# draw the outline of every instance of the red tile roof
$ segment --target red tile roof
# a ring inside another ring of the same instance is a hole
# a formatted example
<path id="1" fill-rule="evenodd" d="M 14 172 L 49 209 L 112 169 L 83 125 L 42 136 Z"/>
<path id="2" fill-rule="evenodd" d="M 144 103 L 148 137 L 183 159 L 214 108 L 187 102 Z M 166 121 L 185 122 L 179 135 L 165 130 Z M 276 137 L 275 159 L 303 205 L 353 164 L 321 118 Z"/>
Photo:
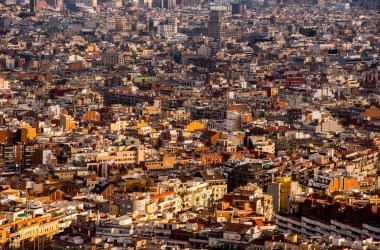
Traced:
<path id="1" fill-rule="evenodd" d="M 260 227 L 265 226 L 264 222 L 261 220 L 254 220 L 256 224 L 256 225 Z"/>
<path id="2" fill-rule="evenodd" d="M 173 191 L 169 191 L 161 194 L 157 195 L 156 195 L 150 198 L 150 200 L 157 200 L 161 198 L 163 198 L 170 195 L 176 194 L 177 193 Z"/>

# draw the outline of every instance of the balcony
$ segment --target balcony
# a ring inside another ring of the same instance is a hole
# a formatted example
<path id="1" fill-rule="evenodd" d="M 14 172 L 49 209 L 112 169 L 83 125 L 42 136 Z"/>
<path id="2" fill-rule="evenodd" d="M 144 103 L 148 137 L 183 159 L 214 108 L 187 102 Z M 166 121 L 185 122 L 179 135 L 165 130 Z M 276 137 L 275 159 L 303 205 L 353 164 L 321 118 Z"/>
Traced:
<path id="1" fill-rule="evenodd" d="M 17 232 L 15 233 L 10 234 L 8 238 L 10 238 L 10 240 L 11 244 L 19 242 L 21 239 L 21 235 Z"/>
<path id="2" fill-rule="evenodd" d="M 375 227 L 368 224 L 363 224 L 363 235 L 372 236 L 375 240 L 380 241 L 380 227 Z"/>

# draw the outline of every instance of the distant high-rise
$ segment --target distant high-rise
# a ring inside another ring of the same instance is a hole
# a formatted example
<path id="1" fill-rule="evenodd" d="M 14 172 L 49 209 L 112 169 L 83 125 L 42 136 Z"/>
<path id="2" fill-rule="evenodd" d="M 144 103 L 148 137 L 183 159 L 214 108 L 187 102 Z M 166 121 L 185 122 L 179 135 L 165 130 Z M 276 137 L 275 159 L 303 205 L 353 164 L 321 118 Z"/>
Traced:
<path id="1" fill-rule="evenodd" d="M 246 5 L 244 4 L 238 3 L 235 3 L 231 4 L 231 13 L 234 15 L 238 14 L 243 15 L 246 11 Z"/>
<path id="2" fill-rule="evenodd" d="M 164 0 L 164 8 L 169 9 L 175 9 L 176 5 L 176 0 Z"/>
<path id="3" fill-rule="evenodd" d="M 370 10 L 380 10 L 380 0 L 370 0 L 366 1 L 362 0 L 362 2 L 365 8 L 369 9 Z"/>
<path id="4" fill-rule="evenodd" d="M 51 6 L 55 8 L 58 8 L 56 7 L 60 8 L 64 5 L 63 4 L 62 0 L 45 0 L 47 4 L 47 5 Z"/>
<path id="5" fill-rule="evenodd" d="M 236 39 L 241 38 L 241 28 L 233 25 L 228 25 L 223 22 L 222 14 L 222 10 L 211 10 L 209 15 L 208 30 L 208 36 L 212 37 L 218 40 L 226 39 L 231 38 Z"/>
<path id="6" fill-rule="evenodd" d="M 168 17 L 164 22 L 160 23 L 157 27 L 157 33 L 161 35 L 161 36 L 168 37 L 174 35 L 178 32 L 177 29 L 177 25 L 178 21 L 176 18 L 172 17 Z"/>
<path id="7" fill-rule="evenodd" d="M 76 0 L 67 0 L 65 1 L 66 3 L 66 8 L 71 11 L 76 12 L 74 11 L 78 11 L 77 2 Z"/>
<path id="8" fill-rule="evenodd" d="M 155 8 L 164 8 L 164 0 L 153 0 L 152 3 L 152 7 Z"/>
<path id="9" fill-rule="evenodd" d="M 211 10 L 209 16 L 208 28 L 209 30 L 209 36 L 215 38 L 215 39 L 219 39 L 223 37 L 224 36 L 222 26 L 222 15 L 221 11 L 217 10 Z"/>
<path id="10" fill-rule="evenodd" d="M 203 0 L 181 0 L 181 5 L 186 6 L 197 6 L 202 5 Z"/>
<path id="11" fill-rule="evenodd" d="M 37 4 L 37 0 L 30 0 L 30 13 L 33 13 L 37 12 L 38 5 Z"/>
<path id="12" fill-rule="evenodd" d="M 119 17 L 114 17 L 115 23 L 115 30 L 118 31 L 128 31 L 132 30 L 132 24 L 128 19 L 124 17 L 118 16 Z"/>
<path id="13" fill-rule="evenodd" d="M 138 6 L 142 8 L 151 8 L 152 6 L 152 2 L 154 1 L 150 0 L 138 0 Z"/>

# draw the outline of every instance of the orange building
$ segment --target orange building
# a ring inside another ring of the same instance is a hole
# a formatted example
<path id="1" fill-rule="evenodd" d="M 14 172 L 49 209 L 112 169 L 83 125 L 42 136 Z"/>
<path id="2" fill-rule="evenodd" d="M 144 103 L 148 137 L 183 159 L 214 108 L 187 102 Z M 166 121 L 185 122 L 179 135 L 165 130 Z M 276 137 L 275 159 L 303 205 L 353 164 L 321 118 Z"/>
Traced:
<path id="1" fill-rule="evenodd" d="M 20 129 L 27 129 L 27 137 L 28 139 L 32 139 L 36 138 L 36 128 L 30 126 L 30 125 L 26 123 L 21 125 L 20 124 Z"/>
<path id="2" fill-rule="evenodd" d="M 252 120 L 252 114 L 248 113 L 244 113 L 246 114 L 243 114 L 242 118 L 242 122 L 245 123 L 251 122 Z"/>
<path id="3" fill-rule="evenodd" d="M 189 123 L 186 127 L 186 132 L 193 132 L 197 130 L 203 130 L 205 129 L 205 125 L 202 123 L 198 121 L 193 121 Z"/>
<path id="4" fill-rule="evenodd" d="M 207 165 L 211 165 L 220 162 L 222 162 L 223 158 L 223 156 L 219 153 L 202 153 L 198 159 L 196 159 L 202 163 L 200 164 Z"/>
<path id="5" fill-rule="evenodd" d="M 100 114 L 96 111 L 87 111 L 84 115 L 82 119 L 84 121 L 100 121 Z"/>
<path id="6" fill-rule="evenodd" d="M 335 178 L 331 181 L 330 186 L 329 188 L 330 192 L 339 191 L 345 191 L 347 190 L 359 188 L 359 185 L 356 178 L 354 177 L 338 177 L 340 178 Z"/>
<path id="7" fill-rule="evenodd" d="M 75 128 L 76 128 L 76 124 L 75 120 L 71 116 L 65 115 L 60 115 L 60 126 L 62 126 L 65 131 L 71 130 Z"/>
<path id="8" fill-rule="evenodd" d="M 8 131 L 6 130 L 0 130 L 0 143 L 6 143 L 8 139 Z"/>
<path id="9" fill-rule="evenodd" d="M 100 48 L 98 47 L 99 46 L 93 43 L 92 43 L 88 45 L 87 50 L 89 52 L 96 52 L 100 51 Z"/>

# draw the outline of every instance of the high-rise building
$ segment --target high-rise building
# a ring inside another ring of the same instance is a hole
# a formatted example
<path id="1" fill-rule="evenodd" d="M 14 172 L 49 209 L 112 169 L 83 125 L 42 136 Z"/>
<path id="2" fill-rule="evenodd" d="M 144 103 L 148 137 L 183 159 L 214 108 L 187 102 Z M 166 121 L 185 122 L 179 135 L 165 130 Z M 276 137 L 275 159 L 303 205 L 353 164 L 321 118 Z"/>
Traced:
<path id="1" fill-rule="evenodd" d="M 231 5 L 231 13 L 234 15 L 240 14 L 241 15 L 245 13 L 246 11 L 246 5 L 244 4 L 238 3 L 234 3 L 232 4 Z"/>
<path id="2" fill-rule="evenodd" d="M 182 0 L 181 3 L 181 5 L 186 6 L 197 6 L 202 5 L 203 1 L 201 0 Z"/>
<path id="3" fill-rule="evenodd" d="M 222 14 L 222 10 L 211 10 L 209 15 L 208 30 L 208 36 L 212 37 L 218 40 L 226 39 L 231 38 L 236 39 L 241 38 L 241 28 L 233 25 L 228 25 L 223 22 Z"/>
<path id="4" fill-rule="evenodd" d="M 65 115 L 60 115 L 60 124 L 62 127 L 64 131 L 68 131 L 73 129 L 77 126 L 76 125 L 75 119 L 69 116 Z"/>
<path id="5" fill-rule="evenodd" d="M 169 9 L 175 9 L 176 5 L 176 0 L 164 0 L 164 8 Z"/>
<path id="6" fill-rule="evenodd" d="M 79 10 L 79 8 L 77 6 L 77 1 L 75 0 L 66 0 L 66 8 L 69 10 L 74 12 Z"/>
<path id="7" fill-rule="evenodd" d="M 37 0 L 30 0 L 30 13 L 33 13 L 37 12 L 38 8 L 38 5 Z"/>
<path id="8" fill-rule="evenodd" d="M 174 35 L 178 32 L 177 23 L 178 22 L 176 18 L 174 17 L 167 17 L 165 21 L 161 23 L 157 26 L 157 33 L 164 37 L 168 37 Z"/>
<path id="9" fill-rule="evenodd" d="M 208 28 L 209 30 L 209 36 L 215 38 L 215 39 L 219 39 L 223 37 L 224 35 L 222 27 L 222 15 L 221 11 L 217 10 L 211 10 L 209 16 Z"/>
<path id="10" fill-rule="evenodd" d="M 290 177 L 277 177 L 276 182 L 273 182 L 268 188 L 268 189 L 267 193 L 273 196 L 273 207 L 275 212 L 278 213 L 288 213 L 289 211 L 289 203 L 290 197 L 291 197 L 298 194 L 302 191 L 297 181 L 292 181 Z"/>
<path id="11" fill-rule="evenodd" d="M 138 0 L 138 6 L 142 8 L 151 8 L 152 6 L 152 2 L 154 1 L 150 0 Z"/>
<path id="12" fill-rule="evenodd" d="M 164 0 L 153 0 L 152 5 L 153 8 L 164 8 Z"/>
<path id="13" fill-rule="evenodd" d="M 47 5 L 51 6 L 55 8 L 61 8 L 63 5 L 63 1 L 61 0 L 45 0 L 47 4 Z"/>
<path id="14" fill-rule="evenodd" d="M 128 19 L 124 17 L 119 16 L 114 18 L 115 22 L 115 30 L 120 31 L 128 31 L 132 30 L 132 24 Z"/>
<path id="15" fill-rule="evenodd" d="M 364 7 L 370 10 L 380 10 L 380 0 L 370 0 L 366 1 L 362 0 L 361 2 L 363 3 Z"/>

